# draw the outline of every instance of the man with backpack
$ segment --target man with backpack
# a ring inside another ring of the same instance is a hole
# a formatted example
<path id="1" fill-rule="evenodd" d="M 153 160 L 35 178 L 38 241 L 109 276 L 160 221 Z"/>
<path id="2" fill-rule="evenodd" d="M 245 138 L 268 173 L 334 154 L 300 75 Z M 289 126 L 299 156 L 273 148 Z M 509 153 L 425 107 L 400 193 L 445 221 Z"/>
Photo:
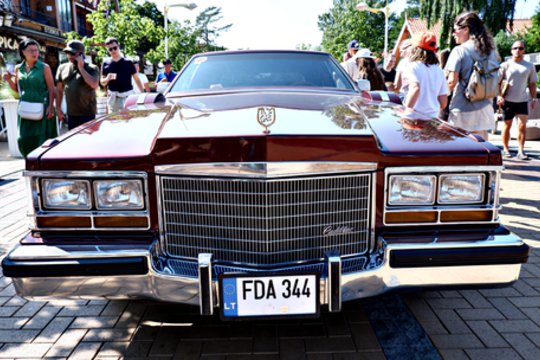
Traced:
<path id="1" fill-rule="evenodd" d="M 525 51 L 525 45 L 523 41 L 519 40 L 513 43 L 511 50 L 512 58 L 506 61 L 501 67 L 501 93 L 497 100 L 497 104 L 503 109 L 504 123 L 502 131 L 503 151 L 504 157 L 511 158 L 509 147 L 510 131 L 514 117 L 518 117 L 518 151 L 517 158 L 520 160 L 527 160 L 530 158 L 525 154 L 524 149 L 526 134 L 526 125 L 528 118 L 528 106 L 529 102 L 527 93 L 527 89 L 529 89 L 531 108 L 535 109 L 537 101 L 536 95 L 537 95 L 536 85 L 538 78 L 534 65 L 523 58 Z"/>

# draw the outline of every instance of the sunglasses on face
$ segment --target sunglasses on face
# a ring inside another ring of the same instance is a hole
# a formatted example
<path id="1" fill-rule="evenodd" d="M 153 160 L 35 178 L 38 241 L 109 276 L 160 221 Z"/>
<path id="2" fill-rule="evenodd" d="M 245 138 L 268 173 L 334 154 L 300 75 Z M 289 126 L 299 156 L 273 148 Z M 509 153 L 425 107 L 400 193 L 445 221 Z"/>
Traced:
<path id="1" fill-rule="evenodd" d="M 525 47 L 513 47 L 512 50 L 520 50 L 520 51 L 525 49 L 523 48 Z"/>
<path id="2" fill-rule="evenodd" d="M 107 48 L 107 50 L 110 52 L 115 51 L 119 48 L 116 46 L 111 47 Z"/>

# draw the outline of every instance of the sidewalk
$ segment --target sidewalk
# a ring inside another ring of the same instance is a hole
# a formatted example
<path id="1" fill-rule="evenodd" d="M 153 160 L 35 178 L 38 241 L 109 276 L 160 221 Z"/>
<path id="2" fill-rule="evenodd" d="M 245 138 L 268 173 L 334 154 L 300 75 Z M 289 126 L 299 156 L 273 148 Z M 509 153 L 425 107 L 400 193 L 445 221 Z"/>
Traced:
<path id="1" fill-rule="evenodd" d="M 531 157 L 532 161 L 520 161 L 514 158 L 504 160 L 505 169 L 503 173 L 501 187 L 502 221 L 509 229 L 523 238 L 531 247 L 531 253 L 527 264 L 523 265 L 519 280 L 510 287 L 495 289 L 471 289 L 455 291 L 435 291 L 404 295 L 405 301 L 444 359 L 526 359 L 537 360 L 540 352 L 540 141 L 527 141 L 525 151 Z M 502 143 L 499 135 L 490 135 L 490 141 L 502 149 Z M 510 149 L 512 153 L 518 152 L 516 140 L 512 139 L 510 143 Z"/>
<path id="2" fill-rule="evenodd" d="M 343 313 L 325 314 L 315 320 L 235 323 L 222 323 L 217 317 L 201 318 L 196 309 L 179 305 L 140 301 L 78 300 L 28 301 L 16 296 L 9 278 L 0 277 L 0 358 L 56 358 L 109 359 L 154 357 L 192 359 L 377 359 L 439 359 L 538 359 L 540 347 L 540 141 L 527 141 L 526 150 L 533 160 L 505 159 L 501 186 L 502 222 L 526 241 L 533 248 L 528 263 L 523 266 L 520 279 L 510 287 L 495 289 L 472 288 L 465 290 L 431 291 L 383 296 L 345 304 Z M 7 151 L 7 143 L 0 142 L 0 258 L 26 231 L 26 194 L 21 176 L 24 160 L 11 158 Z M 412 320 L 424 334 L 415 334 L 406 313 L 413 313 Z M 435 352 L 427 352 L 418 339 L 433 343 Z M 495 145 L 501 146 L 500 135 L 489 138 Z M 396 355 L 386 350 L 391 347 L 402 350 Z M 511 140 L 511 150 L 516 150 L 516 140 Z"/>

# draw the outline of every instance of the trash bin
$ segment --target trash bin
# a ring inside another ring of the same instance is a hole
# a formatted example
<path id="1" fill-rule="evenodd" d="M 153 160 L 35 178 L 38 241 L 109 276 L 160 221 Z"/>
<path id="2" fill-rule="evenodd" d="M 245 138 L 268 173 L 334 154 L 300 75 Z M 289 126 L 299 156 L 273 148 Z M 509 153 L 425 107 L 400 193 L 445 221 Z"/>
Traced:
<path id="1" fill-rule="evenodd" d="M 19 150 L 17 139 L 18 139 L 18 118 L 17 109 L 19 100 L 11 99 L 1 100 L 0 102 L 3 107 L 7 130 L 8 146 L 11 157 L 23 157 Z"/>

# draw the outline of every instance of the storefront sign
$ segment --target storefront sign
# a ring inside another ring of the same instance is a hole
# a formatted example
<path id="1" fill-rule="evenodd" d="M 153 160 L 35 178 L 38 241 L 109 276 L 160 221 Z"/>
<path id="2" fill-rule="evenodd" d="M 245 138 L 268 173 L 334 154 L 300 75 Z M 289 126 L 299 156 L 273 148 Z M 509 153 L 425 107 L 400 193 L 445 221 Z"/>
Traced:
<path id="1" fill-rule="evenodd" d="M 62 35 L 61 31 L 55 28 L 54 28 L 47 26 L 44 25 L 43 28 L 43 32 L 48 34 L 56 36 L 61 37 Z"/>
<path id="2" fill-rule="evenodd" d="M 18 44 L 20 40 L 15 37 L 4 35 L 0 35 L 0 49 L 15 50 L 19 49 L 18 48 Z"/>

